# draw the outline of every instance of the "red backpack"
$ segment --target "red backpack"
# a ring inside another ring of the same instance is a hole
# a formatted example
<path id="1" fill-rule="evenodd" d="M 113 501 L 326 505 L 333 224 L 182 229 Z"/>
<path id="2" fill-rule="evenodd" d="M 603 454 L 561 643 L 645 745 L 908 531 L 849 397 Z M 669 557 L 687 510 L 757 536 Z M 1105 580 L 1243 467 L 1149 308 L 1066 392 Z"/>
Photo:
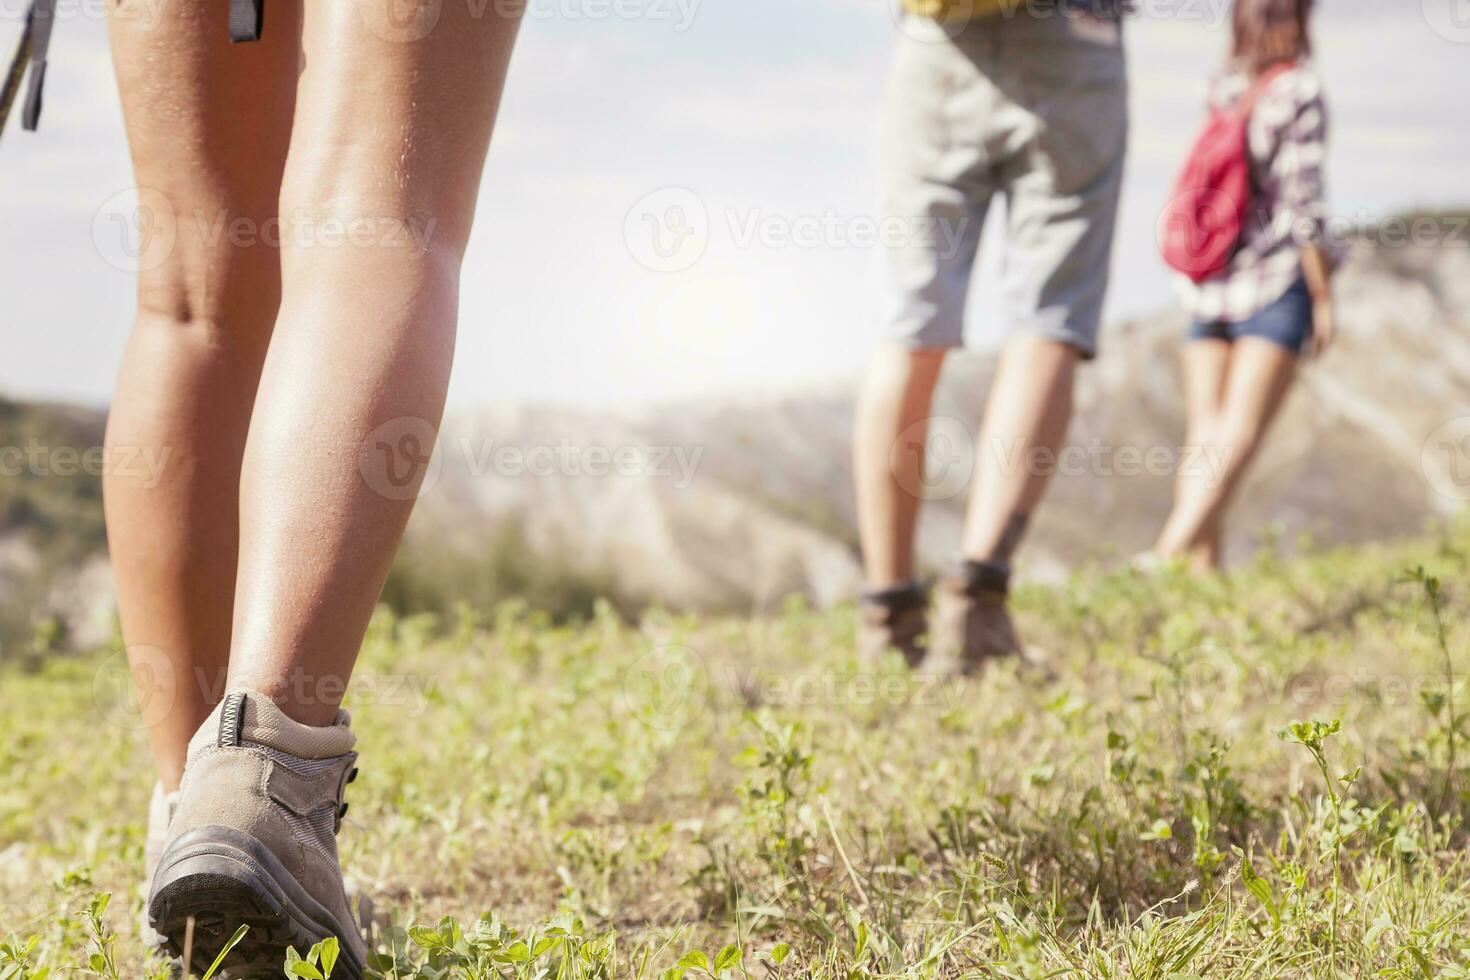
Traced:
<path id="1" fill-rule="evenodd" d="M 1195 143 L 1175 183 L 1170 200 L 1162 212 L 1156 232 L 1165 263 L 1200 284 L 1222 270 L 1236 250 L 1253 195 L 1250 168 L 1248 125 L 1257 100 L 1273 80 L 1296 65 L 1284 62 L 1262 72 L 1245 95 L 1235 105 L 1212 112 Z"/>

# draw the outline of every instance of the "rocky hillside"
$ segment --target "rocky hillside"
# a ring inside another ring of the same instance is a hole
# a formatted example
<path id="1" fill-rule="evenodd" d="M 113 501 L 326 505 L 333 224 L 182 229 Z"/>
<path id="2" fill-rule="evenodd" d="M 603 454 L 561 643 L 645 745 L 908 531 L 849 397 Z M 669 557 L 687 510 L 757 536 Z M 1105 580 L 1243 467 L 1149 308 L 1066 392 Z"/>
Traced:
<path id="1" fill-rule="evenodd" d="M 518 407 L 451 419 L 442 442 L 446 467 L 427 496 L 414 533 L 473 552 L 495 528 L 512 525 L 528 551 L 580 574 L 608 579 L 628 602 L 658 599 L 679 606 L 761 608 L 794 591 L 827 603 L 849 594 L 859 574 L 848 447 L 854 386 L 789 396 L 757 391 L 735 404 L 676 403 L 634 418 Z M 1470 248 L 1392 249 L 1363 244 L 1355 249 L 1340 281 L 1341 341 L 1322 362 L 1307 368 L 1257 465 L 1232 524 L 1228 553 L 1239 559 L 1272 535 L 1290 547 L 1304 534 L 1325 543 L 1408 534 L 1464 505 L 1443 491 L 1451 459 L 1424 452 L 1428 438 L 1445 423 L 1470 413 Z M 1177 360 L 1183 315 L 1170 313 L 1119 324 L 1106 338 L 1103 357 L 1083 371 L 1071 443 L 1023 559 L 1030 577 L 1055 579 L 1080 562 L 1118 560 L 1150 544 L 1168 508 L 1183 412 Z M 952 359 L 936 404 L 930 447 L 939 462 L 921 532 L 923 560 L 935 566 L 952 553 L 959 538 L 971 448 L 994 363 L 988 355 Z M 537 451 L 548 465 L 535 472 L 530 462 Z"/>
<path id="2" fill-rule="evenodd" d="M 679 608 L 763 611 L 795 592 L 827 604 L 850 594 L 859 576 L 848 449 L 854 384 L 804 393 L 752 392 L 740 401 L 674 404 L 635 414 L 516 406 L 451 417 L 440 441 L 442 468 L 424 496 L 385 599 L 403 609 L 448 609 L 461 599 L 481 607 L 514 594 L 558 613 L 586 611 L 600 595 L 629 610 L 652 601 Z M 1470 449 L 1454 456 L 1441 427 L 1470 413 L 1470 247 L 1392 248 L 1358 245 L 1340 281 L 1341 341 L 1324 361 L 1307 368 L 1254 473 L 1233 521 L 1228 553 L 1238 560 L 1271 536 L 1291 548 L 1304 533 L 1321 542 L 1377 539 L 1410 533 L 1459 510 L 1470 497 Z M 1183 413 L 1177 359 L 1182 317 L 1175 312 L 1119 324 L 1106 337 L 1104 356 L 1083 371 L 1071 444 L 1023 558 L 1028 577 L 1055 580 L 1080 562 L 1116 562 L 1150 543 L 1167 509 Z M 0 635 L 29 637 L 53 613 L 74 637 L 92 640 L 107 627 L 108 603 L 98 489 L 85 473 L 63 478 L 0 474 Z M 922 557 L 932 568 L 951 554 L 958 539 L 975 432 L 994 363 L 989 356 L 953 358 L 934 410 L 931 497 L 920 531 Z M 0 403 L 0 446 L 23 446 L 37 434 L 44 444 L 99 445 L 100 414 Z"/>

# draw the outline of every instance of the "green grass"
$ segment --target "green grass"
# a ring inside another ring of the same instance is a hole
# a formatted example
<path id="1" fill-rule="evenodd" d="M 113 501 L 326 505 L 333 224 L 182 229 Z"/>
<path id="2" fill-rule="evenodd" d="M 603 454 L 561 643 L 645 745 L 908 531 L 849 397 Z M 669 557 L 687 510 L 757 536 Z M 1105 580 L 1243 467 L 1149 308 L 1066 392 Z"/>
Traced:
<path id="1" fill-rule="evenodd" d="M 483 620 L 376 619 L 351 696 L 363 757 L 342 842 L 346 866 L 374 899 L 383 975 L 401 977 L 856 977 L 1462 977 L 1470 975 L 1470 878 L 1464 629 L 1470 528 L 1413 543 L 1262 560 L 1226 580 L 1084 574 L 1063 589 L 1027 589 L 1017 599 L 1028 639 L 1055 655 L 1059 678 L 1041 683 L 1005 666 L 967 684 L 928 684 L 893 662 L 867 674 L 852 658 L 853 610 L 816 612 L 794 603 L 770 621 L 702 620 L 652 612 L 631 627 L 606 610 L 570 627 L 507 605 Z M 138 946 L 144 813 L 151 780 L 144 740 L 117 694 L 118 662 L 105 652 L 0 675 L 0 937 L 0 978 L 163 975 Z"/>

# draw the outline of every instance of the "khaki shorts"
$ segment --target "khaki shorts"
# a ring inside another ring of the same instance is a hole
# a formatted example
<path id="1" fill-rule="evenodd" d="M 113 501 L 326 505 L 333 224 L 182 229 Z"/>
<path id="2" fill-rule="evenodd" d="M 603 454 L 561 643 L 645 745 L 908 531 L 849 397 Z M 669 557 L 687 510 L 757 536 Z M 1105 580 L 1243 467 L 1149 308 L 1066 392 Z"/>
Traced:
<path id="1" fill-rule="evenodd" d="M 1002 284 L 1008 331 L 1058 340 L 1076 347 L 1085 358 L 1094 356 L 1111 255 L 1128 128 L 1126 71 L 1121 23 L 1054 11 L 1048 16 L 1024 10 L 959 26 L 907 17 L 888 85 L 881 127 L 882 209 L 885 228 L 903 228 L 905 234 L 888 236 L 881 261 L 884 284 L 881 313 L 889 339 L 916 348 L 948 348 L 962 345 L 966 303 L 984 220 L 994 194 L 1006 195 L 1008 220 Z"/>

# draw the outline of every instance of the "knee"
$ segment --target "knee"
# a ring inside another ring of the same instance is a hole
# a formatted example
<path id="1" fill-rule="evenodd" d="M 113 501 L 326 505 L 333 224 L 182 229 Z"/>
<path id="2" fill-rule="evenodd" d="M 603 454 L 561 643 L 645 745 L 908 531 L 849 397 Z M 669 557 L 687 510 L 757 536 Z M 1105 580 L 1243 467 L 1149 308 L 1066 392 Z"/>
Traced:
<path id="1" fill-rule="evenodd" d="M 273 326 L 280 295 L 279 267 L 274 263 L 259 269 L 254 263 L 231 260 L 220 262 L 185 259 L 168 263 L 139 277 L 136 329 L 211 346 L 242 348 L 264 347 Z"/>
<path id="2" fill-rule="evenodd" d="M 1197 418 L 1191 419 L 1186 434 L 1185 445 L 1200 450 L 1217 444 L 1222 440 L 1223 434 L 1222 418 L 1216 414 Z"/>
<path id="3" fill-rule="evenodd" d="M 913 424 L 928 413 L 943 357 L 943 351 L 914 350 L 894 345 L 877 351 L 870 363 L 857 406 L 860 427 L 866 431 L 884 431 Z"/>
<path id="4" fill-rule="evenodd" d="M 1224 463 L 1240 463 L 1252 457 L 1260 446 L 1260 433 L 1252 427 L 1244 425 L 1226 423 L 1221 429 L 1221 433 L 1218 443 L 1221 449 Z"/>

